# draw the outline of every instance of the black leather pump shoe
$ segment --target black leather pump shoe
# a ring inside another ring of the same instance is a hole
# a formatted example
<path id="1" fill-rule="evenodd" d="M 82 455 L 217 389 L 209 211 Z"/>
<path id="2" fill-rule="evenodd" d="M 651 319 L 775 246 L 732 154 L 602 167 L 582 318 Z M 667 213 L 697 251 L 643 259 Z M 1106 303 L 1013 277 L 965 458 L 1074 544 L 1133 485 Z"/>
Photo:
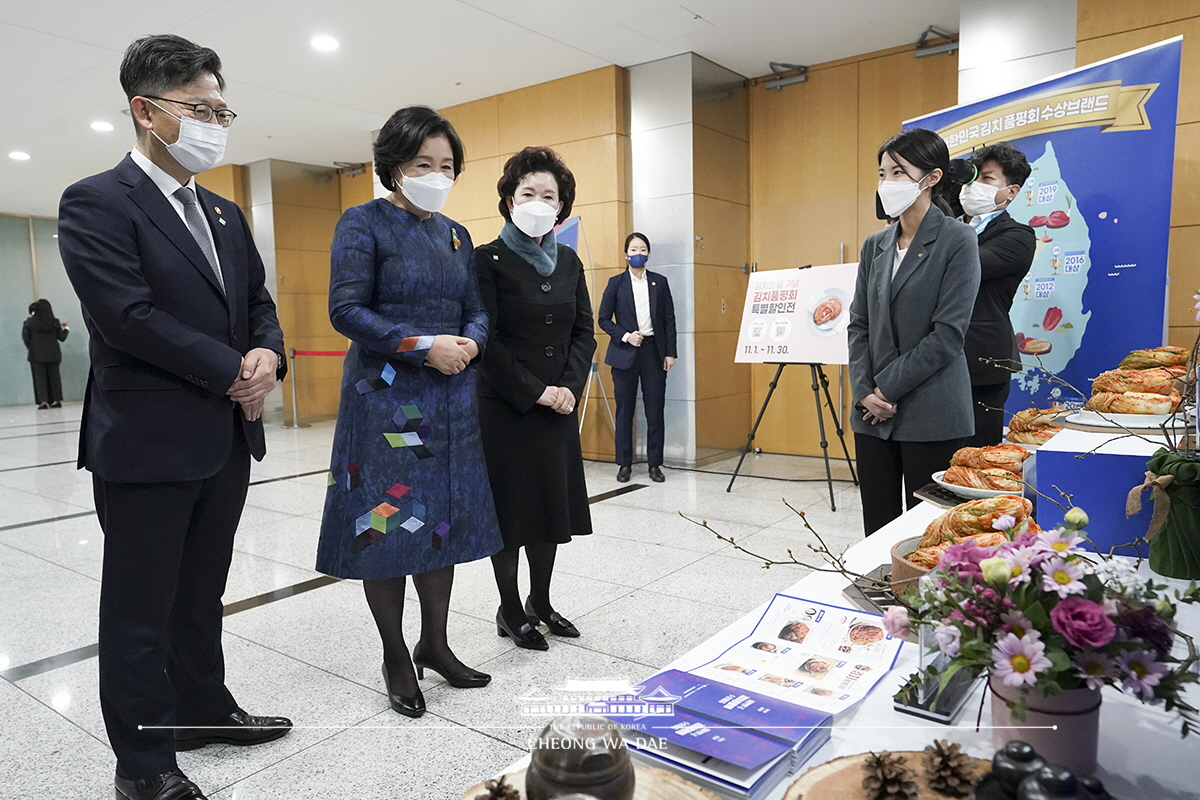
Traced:
<path id="1" fill-rule="evenodd" d="M 507 625 L 502 614 L 502 609 L 498 609 L 496 617 L 497 632 L 500 637 L 510 637 L 519 648 L 545 651 L 549 649 L 549 645 L 541 633 L 532 625 L 528 623 L 522 624 L 519 629 L 515 631 Z"/>
<path id="2" fill-rule="evenodd" d="M 391 708 L 396 712 L 411 718 L 420 718 L 426 711 L 425 701 L 419 687 L 414 695 L 405 697 L 393 692 L 389 680 L 386 664 L 382 668 L 383 679 Z"/>
<path id="3" fill-rule="evenodd" d="M 557 636 L 572 638 L 580 638 L 580 633 L 573 624 L 556 612 L 551 612 L 548 618 L 542 619 L 532 606 L 531 600 L 527 598 L 524 609 L 532 624 L 536 625 L 540 621 L 546 624 L 549 632 Z"/>
<path id="4" fill-rule="evenodd" d="M 480 688 L 488 685 L 492 679 L 490 675 L 470 668 L 464 667 L 462 671 L 456 672 L 450 672 L 448 668 L 426 657 L 419 641 L 412 650 L 412 660 L 415 667 L 418 679 L 424 679 L 424 669 L 430 669 L 443 677 L 452 687 L 461 688 Z"/>

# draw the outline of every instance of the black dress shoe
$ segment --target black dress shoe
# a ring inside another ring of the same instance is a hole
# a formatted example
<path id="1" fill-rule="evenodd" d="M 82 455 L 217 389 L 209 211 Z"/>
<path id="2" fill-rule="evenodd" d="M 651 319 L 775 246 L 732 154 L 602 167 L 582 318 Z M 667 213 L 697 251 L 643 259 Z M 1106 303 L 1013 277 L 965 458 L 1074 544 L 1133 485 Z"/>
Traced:
<path id="1" fill-rule="evenodd" d="M 419 641 L 413 649 L 411 657 L 419 680 L 424 680 L 424 670 L 427 668 L 442 676 L 452 687 L 461 688 L 478 688 L 486 686 L 491 682 L 491 675 L 465 667 L 460 672 L 450 672 L 448 668 L 426 657 Z"/>
<path id="2" fill-rule="evenodd" d="M 623 466 L 619 468 L 616 478 L 617 481 L 623 483 L 629 481 L 631 477 L 631 467 Z"/>
<path id="3" fill-rule="evenodd" d="M 656 466 L 654 467 L 650 467 L 648 471 L 652 482 L 661 483 L 665 481 L 665 477 L 660 467 Z"/>
<path id="4" fill-rule="evenodd" d="M 556 612 L 551 611 L 548 617 L 543 618 L 535 611 L 529 598 L 527 598 L 524 608 L 527 616 L 535 626 L 540 621 L 545 623 L 550 633 L 562 637 L 577 638 L 581 635 L 574 625 Z"/>
<path id="5" fill-rule="evenodd" d="M 208 800 L 196 785 L 191 782 L 178 768 L 155 776 L 134 781 L 121 778 L 118 774 L 115 778 L 115 791 L 117 800 Z"/>
<path id="6" fill-rule="evenodd" d="M 62 403 L 58 401 L 54 401 L 56 402 L 51 403 L 49 407 L 52 409 L 57 409 L 62 407 Z"/>
<path id="7" fill-rule="evenodd" d="M 37 409 L 40 410 L 45 410 L 49 409 L 49 405 L 46 403 L 41 403 L 37 405 Z"/>
<path id="8" fill-rule="evenodd" d="M 184 727 L 176 727 L 174 735 L 176 751 L 183 751 L 197 749 L 213 743 L 219 743 L 246 746 L 256 745 L 272 741 L 282 737 L 292 729 L 292 721 L 282 717 L 254 716 L 238 708 L 226 717 L 210 726 Z"/>
<path id="9" fill-rule="evenodd" d="M 522 624 L 518 630 L 514 631 L 505 621 L 502 614 L 502 609 L 498 609 L 496 617 L 497 631 L 499 637 L 510 637 L 519 648 L 545 651 L 549 649 L 548 643 L 540 632 L 532 625 L 528 623 Z"/>
<path id="10" fill-rule="evenodd" d="M 413 696 L 402 696 L 392 690 L 386 666 L 384 663 L 382 671 L 385 687 L 391 708 L 396 712 L 411 718 L 418 718 L 424 715 L 426 708 L 424 697 L 419 688 Z"/>

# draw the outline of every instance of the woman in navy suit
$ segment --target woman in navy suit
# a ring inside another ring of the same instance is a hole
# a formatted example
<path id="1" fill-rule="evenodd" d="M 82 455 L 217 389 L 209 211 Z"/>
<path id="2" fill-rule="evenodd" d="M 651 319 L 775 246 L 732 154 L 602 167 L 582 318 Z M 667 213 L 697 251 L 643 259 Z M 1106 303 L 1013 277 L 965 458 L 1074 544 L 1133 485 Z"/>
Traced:
<path id="1" fill-rule="evenodd" d="M 633 423 L 639 380 L 642 386 L 643 403 L 647 420 L 647 451 L 650 478 L 656 482 L 664 482 L 662 466 L 665 434 L 664 412 L 666 376 L 677 358 L 675 312 L 668 282 L 665 276 L 645 269 L 651 246 L 643 233 L 633 232 L 625 240 L 625 252 L 629 270 L 610 279 L 598 310 L 599 325 L 612 338 L 604 360 L 611 368 L 617 404 L 615 446 L 619 483 L 630 480 L 633 452 Z"/>

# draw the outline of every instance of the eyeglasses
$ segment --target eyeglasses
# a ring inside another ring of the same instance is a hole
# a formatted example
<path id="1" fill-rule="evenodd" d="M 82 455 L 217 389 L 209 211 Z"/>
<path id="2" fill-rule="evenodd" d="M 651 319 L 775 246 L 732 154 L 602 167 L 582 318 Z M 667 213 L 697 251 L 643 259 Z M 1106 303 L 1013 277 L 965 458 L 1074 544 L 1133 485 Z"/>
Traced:
<path id="1" fill-rule="evenodd" d="M 148 95 L 140 95 L 148 99 L 159 100 L 191 108 L 195 119 L 203 123 L 208 123 L 215 117 L 217 124 L 223 127 L 229 127 L 238 115 L 227 109 L 215 110 L 210 105 L 202 103 L 191 103 L 168 98 Z"/>

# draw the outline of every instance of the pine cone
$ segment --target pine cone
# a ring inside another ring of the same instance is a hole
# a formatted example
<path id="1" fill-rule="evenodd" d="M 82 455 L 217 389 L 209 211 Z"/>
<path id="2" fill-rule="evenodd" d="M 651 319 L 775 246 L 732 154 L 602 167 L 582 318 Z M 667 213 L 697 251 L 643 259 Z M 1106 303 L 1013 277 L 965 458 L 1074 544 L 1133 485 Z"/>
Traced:
<path id="1" fill-rule="evenodd" d="M 935 792 L 943 796 L 955 798 L 967 798 L 976 779 L 972 772 L 971 759 L 961 751 L 961 746 L 956 743 L 952 744 L 945 740 L 937 740 L 933 745 L 925 747 L 923 759 L 925 778 L 930 788 Z"/>
<path id="2" fill-rule="evenodd" d="M 521 800 L 520 792 L 507 783 L 506 776 L 501 776 L 499 780 L 490 780 L 485 783 L 484 788 L 488 791 L 484 794 L 479 794 L 475 796 L 475 800 Z"/>
<path id="3" fill-rule="evenodd" d="M 862 784 L 867 793 L 867 800 L 916 800 L 918 787 L 904 757 L 884 751 L 877 754 L 872 752 L 863 763 L 864 778 Z"/>

